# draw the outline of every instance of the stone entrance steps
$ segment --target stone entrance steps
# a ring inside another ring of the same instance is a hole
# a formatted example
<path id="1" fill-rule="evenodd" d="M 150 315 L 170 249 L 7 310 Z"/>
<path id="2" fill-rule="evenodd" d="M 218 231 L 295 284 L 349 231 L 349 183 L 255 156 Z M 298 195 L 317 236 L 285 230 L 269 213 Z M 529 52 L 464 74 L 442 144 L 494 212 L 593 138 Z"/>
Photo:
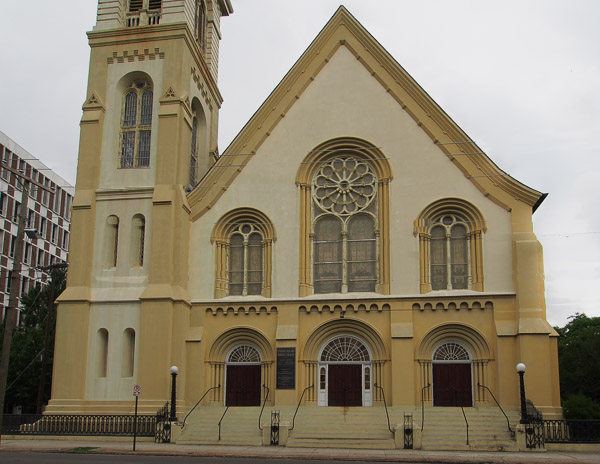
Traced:
<path id="1" fill-rule="evenodd" d="M 287 446 L 294 447 L 358 448 L 367 449 L 395 449 L 394 437 L 388 428 L 386 416 L 384 407 L 326 407 L 304 406 L 299 409 L 294 428 L 289 434 Z M 390 418 L 392 426 L 395 422 Z"/>
<path id="2" fill-rule="evenodd" d="M 382 406 L 366 407 L 331 407 L 301 406 L 296 417 L 294 429 L 289 432 L 287 446 L 292 447 L 386 449 L 395 449 L 394 435 L 388 429 L 385 410 Z M 498 408 L 464 408 L 469 424 L 469 446 L 466 442 L 466 428 L 461 409 L 448 407 L 426 407 L 421 447 L 425 450 L 517 450 L 515 439 L 508 430 L 506 420 Z M 177 443 L 184 444 L 205 444 L 248 445 L 261 446 L 262 434 L 257 425 L 261 407 L 230 407 L 222 423 L 221 440 L 218 439 L 218 423 L 225 410 L 224 406 L 204 406 L 196 409 L 188 418 Z M 389 411 L 391 427 L 402 426 L 404 412 L 413 414 L 415 432 L 421 430 L 421 408 L 390 407 Z M 279 410 L 282 422 L 291 424 L 296 407 L 278 407 L 266 406 L 261 421 L 263 428 L 270 429 L 270 410 Z M 519 411 L 507 411 L 513 431 L 519 421 Z M 401 428 L 397 433 L 402 434 Z"/>
<path id="3" fill-rule="evenodd" d="M 218 424 L 226 409 L 224 406 L 204 406 L 196 408 L 187 419 L 186 424 L 177 440 L 177 444 L 213 444 L 236 445 L 249 445 L 258 446 L 262 445 L 262 433 L 257 426 L 261 407 L 230 407 L 221 424 L 221 436 L 220 441 Z M 265 408 L 262 419 L 263 424 L 270 421 L 270 408 Z"/>
<path id="4" fill-rule="evenodd" d="M 500 451 L 517 451 L 515 437 L 509 432 L 506 419 L 498 408 L 464 408 L 465 414 L 469 424 L 469 442 L 467 446 L 467 434 L 465 421 L 461 408 L 451 407 L 427 407 L 425 411 L 425 417 L 422 435 L 422 450 L 477 450 Z M 509 418 L 512 430 L 514 431 L 519 421 L 519 411 L 506 411 Z M 421 426 L 421 415 L 419 410 L 415 415 L 418 419 L 415 423 L 415 429 Z"/>

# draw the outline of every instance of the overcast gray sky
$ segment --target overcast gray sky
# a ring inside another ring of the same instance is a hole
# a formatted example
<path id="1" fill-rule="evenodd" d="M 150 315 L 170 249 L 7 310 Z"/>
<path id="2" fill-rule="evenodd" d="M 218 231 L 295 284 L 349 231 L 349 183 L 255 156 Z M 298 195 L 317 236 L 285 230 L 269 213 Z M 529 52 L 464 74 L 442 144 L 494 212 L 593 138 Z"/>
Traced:
<path id="1" fill-rule="evenodd" d="M 544 247 L 548 320 L 554 325 L 565 325 L 567 317 L 577 312 L 600 316 L 600 160 L 600 2 L 596 0 L 505 0 L 501 1 L 463 0 L 379 1 L 345 0 L 344 5 L 487 154 L 500 168 L 531 187 L 550 195 L 534 215 L 535 231 Z M 75 183 L 81 105 L 85 99 L 89 54 L 85 32 L 93 29 L 97 0 L 62 0 L 58 2 L 5 0 L 0 17 L 0 42 L 2 49 L 0 80 L 0 129 L 71 183 Z M 222 19 L 221 59 L 219 85 L 225 99 L 220 116 L 220 149 L 221 153 L 303 52 L 339 6 L 337 0 L 232 0 L 234 15 Z"/>

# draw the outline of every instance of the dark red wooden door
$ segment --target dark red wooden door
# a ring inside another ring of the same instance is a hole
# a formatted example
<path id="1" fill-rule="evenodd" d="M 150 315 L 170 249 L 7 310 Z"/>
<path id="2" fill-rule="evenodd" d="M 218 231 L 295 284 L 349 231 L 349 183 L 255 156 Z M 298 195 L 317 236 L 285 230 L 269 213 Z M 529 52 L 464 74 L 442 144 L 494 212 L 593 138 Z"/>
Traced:
<path id="1" fill-rule="evenodd" d="M 330 364 L 328 367 L 328 406 L 362 406 L 362 365 L 342 365 Z"/>
<path id="2" fill-rule="evenodd" d="M 471 364 L 433 364 L 433 392 L 434 398 L 433 400 L 434 406 L 446 406 L 459 407 L 457 406 L 472 407 Z"/>
<path id="3" fill-rule="evenodd" d="M 225 406 L 260 406 L 261 379 L 261 365 L 227 365 L 226 395 Z"/>

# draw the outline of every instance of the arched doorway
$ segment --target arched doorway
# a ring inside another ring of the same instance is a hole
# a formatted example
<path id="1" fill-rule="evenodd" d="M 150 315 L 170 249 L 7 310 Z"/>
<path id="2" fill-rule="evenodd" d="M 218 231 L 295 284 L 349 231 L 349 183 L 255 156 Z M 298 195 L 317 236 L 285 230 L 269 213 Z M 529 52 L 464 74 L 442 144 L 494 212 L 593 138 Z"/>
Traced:
<path id="1" fill-rule="evenodd" d="M 323 346 L 319 358 L 319 391 L 318 402 L 319 406 L 372 406 L 372 357 L 366 345 L 356 337 L 344 335 L 332 339 Z"/>
<path id="2" fill-rule="evenodd" d="M 231 350 L 227 356 L 226 361 L 226 373 L 225 406 L 259 406 L 261 393 L 261 358 L 257 349 L 249 345 L 238 345 Z"/>
<path id="3" fill-rule="evenodd" d="M 438 347 L 434 352 L 432 361 L 433 391 L 433 406 L 459 407 L 471 407 L 473 403 L 472 376 L 472 357 L 468 349 L 462 345 L 456 342 L 445 342 Z"/>

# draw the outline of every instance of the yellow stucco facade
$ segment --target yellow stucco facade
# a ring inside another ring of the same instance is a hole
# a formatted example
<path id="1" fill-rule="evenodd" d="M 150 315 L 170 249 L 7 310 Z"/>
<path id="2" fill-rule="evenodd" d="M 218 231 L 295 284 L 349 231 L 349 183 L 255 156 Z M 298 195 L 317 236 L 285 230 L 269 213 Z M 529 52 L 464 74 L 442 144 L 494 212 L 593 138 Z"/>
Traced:
<path id="1" fill-rule="evenodd" d="M 52 396 L 47 413 L 119 413 L 132 411 L 132 385 L 141 384 L 140 411 L 152 414 L 170 398 L 170 366 L 178 365 L 177 406 L 181 412 L 194 405 L 207 389 L 218 386 L 207 399 L 214 404 L 255 404 L 255 393 L 232 394 L 237 389 L 262 391 L 262 384 L 270 388 L 270 405 L 295 406 L 305 389 L 304 404 L 325 406 L 343 403 L 366 407 L 382 405 L 381 386 L 390 406 L 434 405 L 493 406 L 485 384 L 506 409 L 519 409 L 517 362 L 527 364 L 527 395 L 547 417 L 561 416 L 556 335 L 545 316 L 542 249 L 533 231 L 532 214 L 545 196 L 502 172 L 342 6 L 222 155 L 217 156 L 218 111 L 223 101 L 216 84 L 220 17 L 233 12 L 228 1 L 205 1 L 205 29 L 198 33 L 191 0 L 181 0 L 158 24 L 138 25 L 131 19 L 152 17 L 149 11 L 110 13 L 106 1 L 99 1 L 98 25 L 89 34 L 91 50 L 88 97 L 83 107 L 77 184 L 73 210 L 68 287 L 59 300 Z M 258 381 L 240 369 L 257 365 Z M 339 391 L 338 383 L 348 382 L 350 394 Z M 284 367 L 278 353 L 293 356 Z M 240 387 L 240 376 L 257 385 Z"/>

